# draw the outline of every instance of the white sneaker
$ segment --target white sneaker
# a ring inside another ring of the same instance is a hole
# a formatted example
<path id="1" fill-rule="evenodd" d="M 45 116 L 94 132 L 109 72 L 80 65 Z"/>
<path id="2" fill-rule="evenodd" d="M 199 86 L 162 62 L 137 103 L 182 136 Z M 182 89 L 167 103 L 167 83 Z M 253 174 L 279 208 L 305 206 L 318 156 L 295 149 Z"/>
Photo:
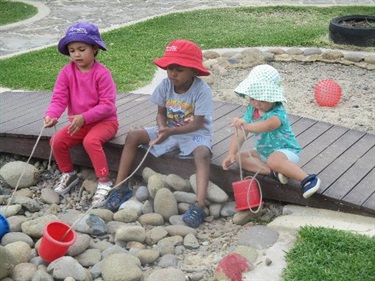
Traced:
<path id="1" fill-rule="evenodd" d="M 54 187 L 54 191 L 59 194 L 62 195 L 64 195 L 69 192 L 71 188 L 75 186 L 79 181 L 79 179 L 76 173 L 72 174 L 68 173 L 62 173 L 58 181 Z"/>
<path id="2" fill-rule="evenodd" d="M 285 185 L 286 184 L 287 184 L 289 179 L 287 177 L 280 173 L 274 172 L 276 171 L 271 170 L 271 173 L 270 173 L 272 177 L 280 182 L 280 183 Z"/>
<path id="3" fill-rule="evenodd" d="M 109 197 L 108 195 L 109 193 L 112 189 L 113 185 L 112 181 L 107 181 L 109 182 L 99 182 L 97 188 L 97 189 L 93 197 L 92 204 L 93 207 L 101 207 L 105 205 Z"/>

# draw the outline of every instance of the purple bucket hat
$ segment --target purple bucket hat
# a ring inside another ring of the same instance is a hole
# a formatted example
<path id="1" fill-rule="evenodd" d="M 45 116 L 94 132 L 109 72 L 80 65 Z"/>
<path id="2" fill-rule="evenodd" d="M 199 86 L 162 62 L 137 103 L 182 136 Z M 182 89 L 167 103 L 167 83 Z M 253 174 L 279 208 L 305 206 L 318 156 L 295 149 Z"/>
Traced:
<path id="1" fill-rule="evenodd" d="M 101 37 L 97 26 L 91 23 L 80 22 L 72 25 L 67 29 L 65 36 L 60 40 L 58 44 L 58 48 L 59 52 L 65 55 L 69 56 L 68 44 L 72 42 L 81 42 L 97 46 L 101 49 L 105 51 L 107 50 L 106 46 Z"/>

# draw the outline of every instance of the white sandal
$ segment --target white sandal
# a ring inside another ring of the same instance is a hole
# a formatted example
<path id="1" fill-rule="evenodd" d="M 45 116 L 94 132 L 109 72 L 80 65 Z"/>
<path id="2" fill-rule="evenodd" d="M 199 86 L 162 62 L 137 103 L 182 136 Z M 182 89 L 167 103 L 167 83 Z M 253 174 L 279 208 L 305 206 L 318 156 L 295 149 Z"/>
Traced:
<path id="1" fill-rule="evenodd" d="M 109 196 L 108 195 L 112 189 L 112 181 L 103 183 L 99 182 L 98 185 L 97 189 L 93 197 L 92 204 L 93 207 L 101 207 L 105 205 L 106 203 L 106 198 L 107 200 Z"/>

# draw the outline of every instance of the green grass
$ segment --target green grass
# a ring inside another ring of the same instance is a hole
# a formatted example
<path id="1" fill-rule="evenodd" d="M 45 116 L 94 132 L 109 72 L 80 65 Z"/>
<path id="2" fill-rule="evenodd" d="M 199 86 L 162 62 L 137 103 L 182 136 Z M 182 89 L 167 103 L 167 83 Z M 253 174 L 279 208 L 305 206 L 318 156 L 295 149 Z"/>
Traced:
<path id="1" fill-rule="evenodd" d="M 297 46 L 335 47 L 328 39 L 328 28 L 330 20 L 335 17 L 350 14 L 373 14 L 373 7 L 368 6 L 328 7 L 295 7 L 279 6 L 277 7 L 256 7 L 213 9 L 171 14 L 155 18 L 129 26 L 105 33 L 102 36 L 107 45 L 109 52 L 99 52 L 98 59 L 111 70 L 119 92 L 128 92 L 145 85 L 151 81 L 156 69 L 152 62 L 155 58 L 162 56 L 166 45 L 174 39 L 188 39 L 194 41 L 203 49 L 260 46 Z M 68 62 L 68 58 L 58 53 L 56 46 L 6 59 L 0 61 L 0 85 L 7 88 L 20 89 L 51 91 L 60 68 Z"/>
<path id="2" fill-rule="evenodd" d="M 360 281 L 364 280 L 368 281 L 375 280 L 375 238 L 362 235 L 354 234 L 350 232 L 319 227 L 318 228 L 310 227 L 303 227 L 299 232 L 295 246 L 286 256 L 287 266 L 283 273 L 283 280 L 288 281 L 294 280 L 298 281 L 323 280 L 330 280 L 351 281 L 356 280 Z"/>
<path id="3" fill-rule="evenodd" d="M 0 19 L 0 25 L 3 25 L 12 23 L 24 20 L 29 18 L 37 14 L 38 11 L 36 7 L 22 2 L 10 1 L 4 0 L 0 0 L 0 10 L 1 14 Z"/>

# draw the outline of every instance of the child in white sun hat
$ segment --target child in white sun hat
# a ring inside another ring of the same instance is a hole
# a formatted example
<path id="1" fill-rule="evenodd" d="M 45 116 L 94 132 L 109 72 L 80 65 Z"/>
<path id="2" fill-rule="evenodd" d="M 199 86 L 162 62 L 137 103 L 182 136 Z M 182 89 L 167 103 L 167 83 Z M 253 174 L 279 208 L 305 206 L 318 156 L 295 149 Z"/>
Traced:
<path id="1" fill-rule="evenodd" d="M 252 172 L 256 172 L 260 169 L 261 174 L 269 174 L 284 184 L 288 183 L 288 178 L 292 178 L 301 182 L 301 186 L 303 190 L 303 197 L 308 198 L 314 194 L 319 188 L 320 184 L 320 179 L 314 174 L 308 174 L 301 169 L 297 164 L 300 157 L 301 148 L 298 143 L 291 127 L 286 110 L 281 102 L 286 102 L 280 76 L 277 70 L 269 65 L 258 65 L 252 70 L 247 78 L 238 85 L 235 91 L 238 95 L 249 97 L 249 105 L 243 118 L 234 118 L 231 125 L 236 128 L 236 132 L 232 138 L 227 157 L 223 160 L 222 164 L 223 170 L 228 170 L 231 164 L 241 162 L 243 169 Z M 253 133 L 255 142 L 255 149 L 250 151 L 242 152 L 239 156 L 239 149 L 244 142 L 248 133 Z"/>

